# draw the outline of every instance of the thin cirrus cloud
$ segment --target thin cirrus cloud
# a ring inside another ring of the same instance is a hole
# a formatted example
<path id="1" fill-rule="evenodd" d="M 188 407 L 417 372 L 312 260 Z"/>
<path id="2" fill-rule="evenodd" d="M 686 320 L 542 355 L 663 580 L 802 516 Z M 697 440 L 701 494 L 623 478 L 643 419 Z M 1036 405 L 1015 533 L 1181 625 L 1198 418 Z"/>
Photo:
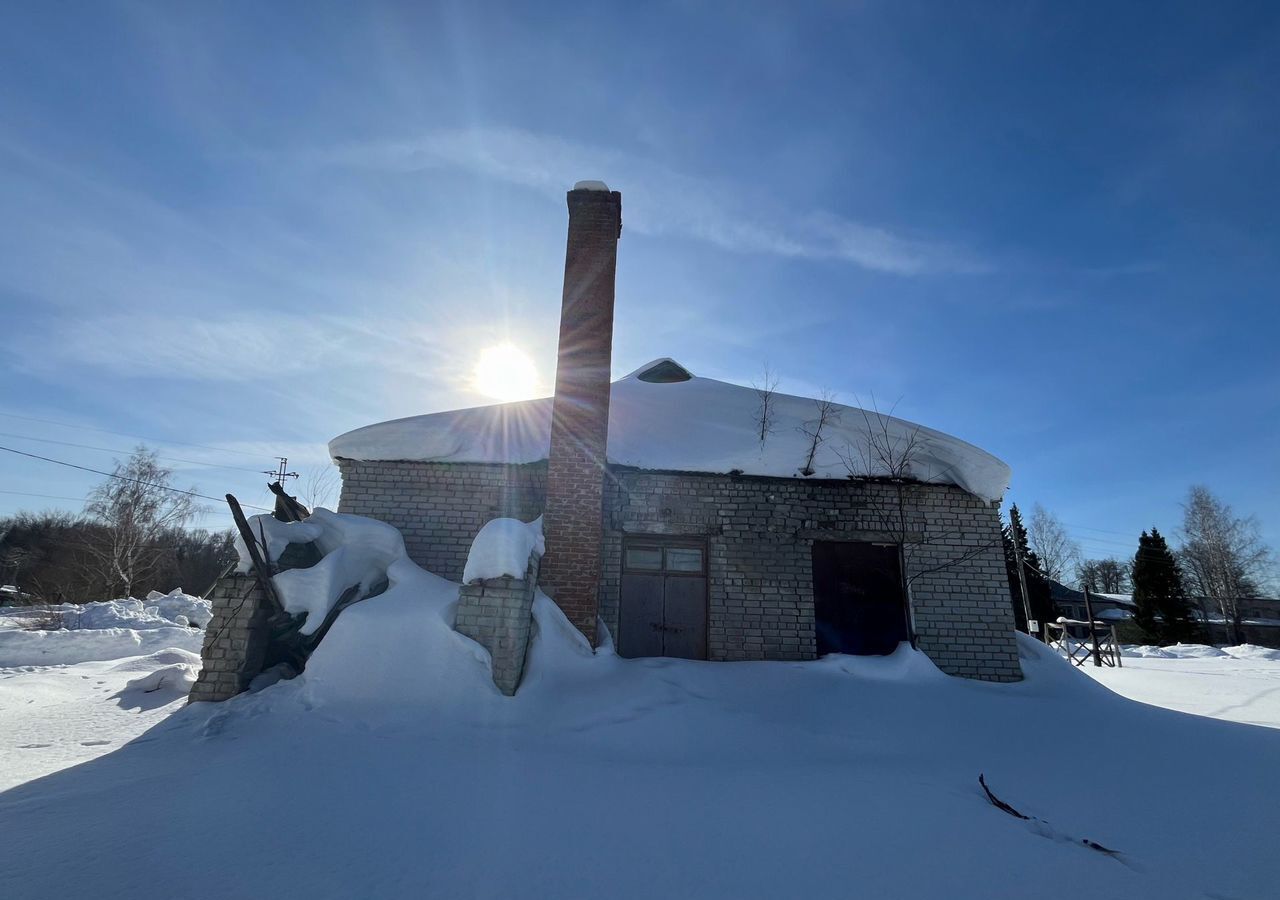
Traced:
<path id="1" fill-rule="evenodd" d="M 869 270 L 906 276 L 940 273 L 979 273 L 991 270 L 991 264 L 952 244 L 909 236 L 822 210 L 795 212 L 744 206 L 742 192 L 714 179 L 696 178 L 632 154 L 514 128 L 439 129 L 410 139 L 363 142 L 307 154 L 314 164 L 409 172 L 438 169 L 459 170 L 532 189 L 560 200 L 565 187 L 579 178 L 609 176 L 628 189 L 627 226 L 643 234 L 689 236 L 737 253 L 762 253 L 791 258 L 844 261 Z"/>

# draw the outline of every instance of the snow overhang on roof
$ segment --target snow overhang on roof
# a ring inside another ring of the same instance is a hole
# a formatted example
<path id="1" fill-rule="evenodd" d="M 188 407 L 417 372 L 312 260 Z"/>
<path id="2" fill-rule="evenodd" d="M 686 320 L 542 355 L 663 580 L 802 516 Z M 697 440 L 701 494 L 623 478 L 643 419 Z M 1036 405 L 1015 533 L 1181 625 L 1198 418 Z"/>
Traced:
<path id="1" fill-rule="evenodd" d="M 648 470 L 730 473 L 779 477 L 801 477 L 811 441 L 805 432 L 817 417 L 817 400 L 775 393 L 767 436 L 760 441 L 759 398 L 756 389 L 693 375 L 673 359 L 654 360 L 611 385 L 608 462 Z M 422 415 L 363 427 L 334 438 L 329 445 L 331 457 L 348 459 L 496 463 L 530 463 L 548 458 L 552 399 L 540 399 Z M 813 461 L 811 478 L 846 478 L 851 474 L 878 477 L 888 473 L 862 461 L 875 456 L 871 443 L 878 442 L 899 448 L 913 445 L 910 476 L 918 481 L 954 484 L 990 502 L 1001 498 L 1009 483 L 1010 469 L 1002 460 L 956 437 L 876 412 L 838 404 Z"/>

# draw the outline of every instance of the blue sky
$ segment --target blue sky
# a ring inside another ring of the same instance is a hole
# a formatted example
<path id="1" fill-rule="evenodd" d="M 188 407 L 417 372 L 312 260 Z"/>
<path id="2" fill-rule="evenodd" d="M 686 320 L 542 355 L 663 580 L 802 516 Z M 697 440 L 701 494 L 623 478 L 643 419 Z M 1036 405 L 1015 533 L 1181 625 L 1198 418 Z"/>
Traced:
<path id="1" fill-rule="evenodd" d="M 1091 555 L 1131 554 L 1138 529 L 1176 530 L 1187 486 L 1205 482 L 1280 543 L 1280 311 L 1280 9 L 1273 4 L 780 3 L 676 4 L 25 4 L 10 10 L 0 36 L 0 320 L 4 335 L 0 444 L 98 469 L 143 437 L 173 461 L 181 483 L 258 502 L 266 495 L 254 473 L 284 454 L 305 471 L 324 464 L 327 439 L 370 421 L 485 402 L 469 381 L 482 349 L 507 340 L 527 351 L 548 383 L 553 373 L 565 225 L 564 191 L 580 178 L 602 178 L 625 197 L 614 352 L 617 375 L 657 356 L 674 356 L 698 374 L 748 383 L 768 361 L 792 394 L 830 389 L 844 402 L 870 401 L 994 451 L 1015 469 L 1010 499 L 1055 510 Z M 49 506 L 76 509 L 97 476 L 0 452 L 0 512 Z"/>

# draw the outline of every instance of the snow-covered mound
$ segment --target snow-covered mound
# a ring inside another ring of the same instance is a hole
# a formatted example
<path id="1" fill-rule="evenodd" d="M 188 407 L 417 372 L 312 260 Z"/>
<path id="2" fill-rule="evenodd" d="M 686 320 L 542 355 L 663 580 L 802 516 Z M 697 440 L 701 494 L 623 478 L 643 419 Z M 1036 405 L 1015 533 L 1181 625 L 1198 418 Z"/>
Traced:
<path id="1" fill-rule="evenodd" d="M 1139 645 L 1127 645 L 1122 648 L 1123 655 L 1127 657 L 1161 659 L 1211 659 L 1220 658 L 1280 660 L 1280 650 L 1249 644 L 1221 647 L 1198 644 L 1179 644 L 1169 646 Z"/>
<path id="2" fill-rule="evenodd" d="M 506 576 L 520 578 L 524 576 L 531 554 L 545 554 L 545 541 L 542 529 L 542 516 L 526 523 L 514 518 L 496 518 L 486 523 L 476 535 L 469 550 L 462 579 L 464 584 Z"/>
<path id="3" fill-rule="evenodd" d="M 317 564 L 304 568 L 289 569 L 272 576 L 277 593 L 286 611 L 295 615 L 307 614 L 307 618 L 300 630 L 302 634 L 312 634 L 320 627 L 329 612 L 349 588 L 357 585 L 361 595 L 368 593 L 385 578 L 392 563 L 407 558 L 402 537 L 396 528 L 380 521 L 362 516 L 338 514 L 319 508 L 303 522 L 281 522 L 268 515 L 259 515 L 248 519 L 252 532 L 265 542 L 269 560 L 278 561 L 290 543 L 314 543 L 321 557 Z M 236 547 L 240 557 L 239 572 L 250 572 L 251 559 L 244 543 L 237 535 Z"/>
<path id="4" fill-rule="evenodd" d="M 168 647 L 200 653 L 204 629 L 211 617 L 211 602 L 176 590 L 166 594 L 152 592 L 145 601 L 130 598 L 81 604 L 58 604 L 38 607 L 0 608 L 0 620 L 6 624 L 0 628 L 0 667 L 70 665 L 91 660 L 105 660 L 149 654 Z M 56 619 L 60 628 L 35 630 L 29 627 L 33 615 L 50 623 Z"/>
<path id="5" fill-rule="evenodd" d="M 499 696 L 472 644 L 452 633 L 448 614 L 455 585 L 393 563 L 389 591 L 344 610 L 302 676 L 225 703 L 190 706 L 120 751 L 0 796 L 0 896 L 157 898 L 217 895 L 334 898 L 486 897 L 571 898 L 874 896 L 905 898 L 1077 898 L 1083 893 L 1134 900 L 1206 897 L 1270 900 L 1280 879 L 1280 859 L 1271 851 L 1280 815 L 1271 793 L 1280 732 L 1181 715 L 1122 700 L 1035 642 L 1019 642 L 1026 681 L 1000 686 L 942 676 L 923 654 L 904 647 L 884 658 L 831 657 L 811 663 L 712 663 L 593 654 L 552 604 L 539 597 L 528 674 L 515 699 Z M 92 857 L 49 866 L 46 850 L 70 833 L 93 835 Z M 1036 820 L 1018 820 L 989 804 L 976 780 L 980 772 L 999 797 Z M 265 797 L 288 797 L 289 816 L 253 815 Z M 145 863 L 138 864 L 139 822 L 164 821 L 149 833 Z M 1089 848 L 1086 839 L 1119 851 L 1115 856 Z M 1230 766 L 1205 766 L 1204 759 L 1230 759 Z"/>
<path id="6" fill-rule="evenodd" d="M 818 415 L 814 399 L 781 394 L 774 395 L 771 431 L 762 449 L 756 417 L 760 399 L 753 388 L 701 377 L 670 383 L 649 383 L 638 377 L 656 365 L 650 364 L 612 384 L 607 455 L 611 463 L 645 469 L 726 473 L 735 470 L 754 475 L 796 477 L 805 462 L 810 440 L 804 432 Z M 405 418 L 355 429 L 329 442 L 332 457 L 362 460 L 424 460 L 457 462 L 526 463 L 545 459 L 549 453 L 551 399 L 547 398 Z M 885 475 L 873 460 L 867 472 L 863 463 L 872 434 L 900 449 L 913 439 L 916 444 L 912 477 L 922 481 L 954 484 L 986 500 L 999 500 L 1009 483 L 1010 468 L 996 457 L 960 439 L 900 419 L 848 406 L 838 406 L 839 415 L 828 424 L 813 464 L 815 478 L 844 478 L 849 472 L 845 459 L 852 460 L 859 474 Z"/>
<path id="7" fill-rule="evenodd" d="M 163 694 L 164 702 L 188 695 L 198 676 L 202 665 L 200 654 L 174 648 L 169 648 L 146 656 L 130 660 L 113 667 L 113 671 L 142 673 L 128 681 L 120 695 L 121 699 L 135 699 L 129 695 L 146 694 Z"/>

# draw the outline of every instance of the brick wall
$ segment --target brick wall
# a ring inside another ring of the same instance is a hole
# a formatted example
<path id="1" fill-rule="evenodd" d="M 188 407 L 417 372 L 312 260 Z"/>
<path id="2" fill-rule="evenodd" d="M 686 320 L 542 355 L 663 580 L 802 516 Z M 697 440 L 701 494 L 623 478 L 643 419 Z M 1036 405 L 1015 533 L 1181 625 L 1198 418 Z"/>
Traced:
<path id="1" fill-rule="evenodd" d="M 814 654 L 811 546 L 813 540 L 884 540 L 885 512 L 896 499 L 893 486 L 873 483 L 759 478 L 612 470 L 606 480 L 602 570 L 599 591 L 601 616 L 616 636 L 623 533 L 701 536 L 707 539 L 710 583 L 709 654 L 712 659 L 810 659 Z M 920 645 L 944 672 L 996 681 L 1020 678 L 997 508 L 953 486 L 910 487 L 908 568 L 915 576 L 912 589 L 915 625 Z M 410 556 L 426 569 L 459 580 L 471 540 L 486 521 L 502 514 L 528 520 L 540 514 L 545 465 L 514 466 L 405 462 L 338 461 L 344 477 L 340 510 L 383 519 L 403 530 Z M 973 558 L 946 565 L 970 552 Z"/>
<path id="2" fill-rule="evenodd" d="M 999 681 L 1021 679 L 997 508 L 953 486 L 906 486 L 907 526 L 898 526 L 896 487 L 879 483 L 777 479 L 614 470 L 607 484 L 604 570 L 601 587 L 601 616 L 615 636 L 618 630 L 622 540 L 627 533 L 704 537 L 708 547 L 710 660 L 811 659 L 815 654 L 811 553 L 813 540 L 889 540 L 904 533 L 908 539 L 907 568 L 912 581 L 912 604 L 919 645 L 943 671 L 957 675 Z"/>
<path id="3" fill-rule="evenodd" d="M 546 462 L 523 465 L 493 465 L 464 463 L 422 463 L 398 461 L 367 462 L 339 459 L 343 485 L 338 508 L 344 513 L 367 516 L 387 522 L 401 531 L 409 556 L 425 569 L 446 578 L 460 582 L 472 540 L 484 524 L 494 518 L 506 516 L 529 521 L 542 514 L 545 494 Z"/>

